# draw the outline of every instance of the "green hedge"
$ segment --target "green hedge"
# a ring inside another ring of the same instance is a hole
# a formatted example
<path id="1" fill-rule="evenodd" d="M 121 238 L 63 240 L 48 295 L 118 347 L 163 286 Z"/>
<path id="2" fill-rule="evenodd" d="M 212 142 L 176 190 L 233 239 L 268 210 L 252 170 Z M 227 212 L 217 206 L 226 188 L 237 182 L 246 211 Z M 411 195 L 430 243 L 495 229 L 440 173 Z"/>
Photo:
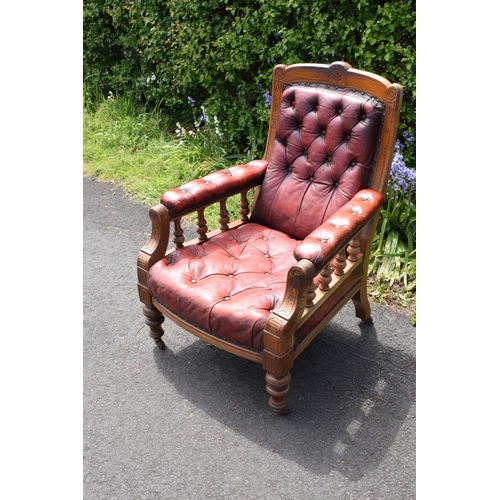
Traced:
<path id="1" fill-rule="evenodd" d="M 234 153 L 242 153 L 251 145 L 255 154 L 262 153 L 267 132 L 268 111 L 264 93 L 270 89 L 272 69 L 278 63 L 291 64 L 301 62 L 328 63 L 337 60 L 347 61 L 354 67 L 375 72 L 403 85 L 405 90 L 400 129 L 415 136 L 416 106 L 416 4 L 415 0 L 400 0 L 381 2 L 345 0 L 251 0 L 239 1 L 217 0 L 104 0 L 96 1 L 84 0 L 84 66 L 85 88 L 92 88 L 104 93 L 126 94 L 157 109 L 163 109 L 176 120 L 187 120 L 193 115 L 187 101 L 188 95 L 218 118 L 227 143 Z"/>

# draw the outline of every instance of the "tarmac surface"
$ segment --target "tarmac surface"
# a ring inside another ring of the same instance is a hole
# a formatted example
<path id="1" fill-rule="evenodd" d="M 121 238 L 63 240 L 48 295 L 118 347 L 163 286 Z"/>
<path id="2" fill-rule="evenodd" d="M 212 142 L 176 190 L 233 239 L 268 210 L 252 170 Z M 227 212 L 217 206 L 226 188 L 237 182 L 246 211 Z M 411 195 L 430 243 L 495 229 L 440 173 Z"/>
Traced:
<path id="1" fill-rule="evenodd" d="M 132 203 L 119 188 L 84 177 L 83 184 L 83 284 L 83 385 L 83 499 L 88 500 L 236 499 L 297 500 L 315 499 L 410 500 L 416 498 L 416 332 L 408 317 L 388 307 L 372 304 L 373 325 L 360 324 L 349 302 L 295 362 L 288 402 L 292 412 L 286 416 L 275 415 L 267 403 L 263 367 L 210 346 L 167 320 L 163 323 L 166 351 L 159 350 L 147 334 L 137 290 L 136 257 L 151 233 L 147 206 Z M 193 228 L 186 228 L 186 240 L 194 234 Z"/>

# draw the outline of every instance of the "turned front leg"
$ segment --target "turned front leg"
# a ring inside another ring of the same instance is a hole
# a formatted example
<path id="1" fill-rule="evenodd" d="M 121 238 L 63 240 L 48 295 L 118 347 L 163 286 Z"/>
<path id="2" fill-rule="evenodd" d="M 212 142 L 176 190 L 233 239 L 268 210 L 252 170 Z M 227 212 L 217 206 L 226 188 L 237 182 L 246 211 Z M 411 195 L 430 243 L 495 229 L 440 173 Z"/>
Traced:
<path id="1" fill-rule="evenodd" d="M 291 374 L 288 372 L 283 376 L 280 377 L 273 374 L 274 373 L 267 372 L 265 376 L 266 384 L 266 390 L 269 395 L 269 405 L 277 414 L 285 415 L 289 413 L 289 409 L 285 398 L 290 389 Z"/>
<path id="2" fill-rule="evenodd" d="M 287 280 L 287 285 L 282 302 L 277 306 L 268 319 L 264 328 L 263 368 L 266 372 L 266 390 L 270 396 L 269 404 L 274 411 L 282 415 L 290 413 L 285 398 L 289 391 L 291 378 L 290 371 L 294 363 L 294 336 L 297 322 L 301 316 L 307 302 L 309 289 L 313 279 L 315 268 L 311 261 L 303 259 L 289 269 Z"/>
<path id="3" fill-rule="evenodd" d="M 164 333 L 164 331 L 161 326 L 165 318 L 156 308 L 147 306 L 145 305 L 143 308 L 143 313 L 145 317 L 145 323 L 149 326 L 150 330 L 149 335 L 155 342 L 157 346 L 161 349 L 165 349 L 165 344 L 161 338 Z"/>
<path id="4" fill-rule="evenodd" d="M 290 383 L 291 379 L 290 370 L 294 364 L 293 343 L 293 335 L 280 335 L 287 326 L 287 321 L 274 315 L 267 323 L 264 333 L 263 367 L 266 371 L 265 379 L 266 381 L 266 390 L 269 395 L 269 406 L 278 414 L 285 415 L 289 413 L 289 409 L 286 401 L 286 397 L 290 389 Z"/>

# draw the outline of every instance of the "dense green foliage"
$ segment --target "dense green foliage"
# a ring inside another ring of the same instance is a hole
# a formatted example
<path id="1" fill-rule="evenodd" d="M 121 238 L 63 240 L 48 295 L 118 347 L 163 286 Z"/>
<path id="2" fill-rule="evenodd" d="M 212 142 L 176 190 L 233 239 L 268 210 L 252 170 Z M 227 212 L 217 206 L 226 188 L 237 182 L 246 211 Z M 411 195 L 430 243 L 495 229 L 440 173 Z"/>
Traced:
<path id="1" fill-rule="evenodd" d="M 270 88 L 272 69 L 278 63 L 289 64 L 303 62 L 327 63 L 337 60 L 345 60 L 355 67 L 376 72 L 405 87 L 404 103 L 401 116 L 401 131 L 410 131 L 415 137 L 415 37 L 416 9 L 415 0 L 402 0 L 371 2 L 367 0 L 312 0 L 305 2 L 298 0 L 162 0 L 84 0 L 84 74 L 87 88 L 95 88 L 104 93 L 127 94 L 182 121 L 191 119 L 187 98 L 192 97 L 219 118 L 221 128 L 231 153 L 253 151 L 257 154 L 262 153 L 267 131 L 267 113 L 265 94 Z"/>
<path id="2" fill-rule="evenodd" d="M 375 72 L 404 87 L 398 146 L 395 152 L 388 191 L 373 246 L 370 271 L 378 283 L 386 283 L 403 303 L 415 294 L 416 286 L 416 4 L 415 0 L 372 1 L 366 0 L 244 0 L 84 0 L 84 47 L 85 159 L 87 172 L 107 180 L 117 180 L 140 201 L 154 204 L 163 190 L 241 160 L 259 157 L 263 153 L 267 132 L 272 71 L 275 65 L 305 62 L 322 63 L 344 60 L 356 68 Z M 387 298 L 387 290 L 371 289 L 372 298 Z"/>

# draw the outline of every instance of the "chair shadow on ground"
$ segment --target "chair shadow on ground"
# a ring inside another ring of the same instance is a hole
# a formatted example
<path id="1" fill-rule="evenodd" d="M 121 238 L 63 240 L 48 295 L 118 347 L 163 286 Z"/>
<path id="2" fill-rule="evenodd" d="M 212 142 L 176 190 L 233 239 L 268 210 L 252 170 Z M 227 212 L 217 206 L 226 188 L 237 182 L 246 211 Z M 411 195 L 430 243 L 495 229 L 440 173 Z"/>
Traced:
<path id="1" fill-rule="evenodd" d="M 336 470 L 355 482 L 382 463 L 415 401 L 415 358 L 395 349 L 384 346 L 377 339 L 375 324 L 360 324 L 357 331 L 349 331 L 332 321 L 299 357 L 291 371 L 292 377 L 291 389 L 288 398 L 291 413 L 286 416 L 275 415 L 268 405 L 262 366 L 213 347 L 198 339 L 175 353 L 168 348 L 170 324 L 164 323 L 166 350 L 153 349 L 158 369 L 177 390 L 179 394 L 208 415 L 256 444 L 298 464 L 317 475 L 326 475 Z"/>

